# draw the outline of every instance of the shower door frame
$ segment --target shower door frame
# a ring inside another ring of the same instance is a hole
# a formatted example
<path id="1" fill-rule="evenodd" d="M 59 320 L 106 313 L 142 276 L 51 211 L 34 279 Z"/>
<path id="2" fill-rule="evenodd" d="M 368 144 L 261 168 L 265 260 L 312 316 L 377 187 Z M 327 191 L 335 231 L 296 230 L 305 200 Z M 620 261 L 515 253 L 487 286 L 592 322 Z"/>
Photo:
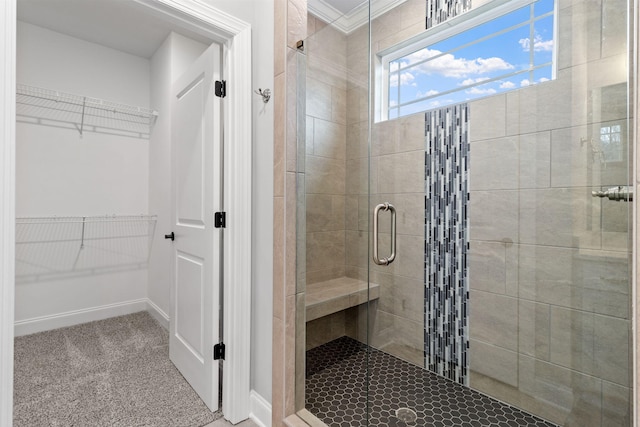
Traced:
<path id="1" fill-rule="evenodd" d="M 224 47 L 225 65 L 223 75 L 234 80 L 228 91 L 225 109 L 225 164 L 232 165 L 225 180 L 225 209 L 234 213 L 232 228 L 227 229 L 224 246 L 225 258 L 225 283 L 234 283 L 233 287 L 225 290 L 224 335 L 227 339 L 228 354 L 225 366 L 223 389 L 223 409 L 225 418 L 235 424 L 250 417 L 250 345 L 252 260 L 251 255 L 252 147 L 252 116 L 245 113 L 252 110 L 251 85 L 252 54 L 251 43 L 251 25 L 229 14 L 195 0 L 132 0 L 151 14 L 179 26 L 186 27 L 221 43 Z M 15 120 L 17 0 L 5 0 L 0 7 L 0 21 L 3 25 L 0 60 L 3 65 L 0 69 L 0 134 L 2 138 L 0 149 L 0 374 L 0 427 L 11 427 L 13 418 L 13 361 L 15 276 Z"/>

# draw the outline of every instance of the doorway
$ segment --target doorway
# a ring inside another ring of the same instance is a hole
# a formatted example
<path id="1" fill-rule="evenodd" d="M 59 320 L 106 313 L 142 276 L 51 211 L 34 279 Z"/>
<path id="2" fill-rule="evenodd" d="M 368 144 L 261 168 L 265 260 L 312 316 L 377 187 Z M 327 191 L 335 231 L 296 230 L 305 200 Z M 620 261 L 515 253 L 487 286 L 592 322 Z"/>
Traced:
<path id="1" fill-rule="evenodd" d="M 219 22 L 225 16 L 212 9 L 199 11 L 200 15 L 205 18 L 203 22 L 207 22 L 206 29 L 200 28 L 196 31 L 207 33 L 209 38 L 218 40 L 223 44 L 232 39 L 237 44 L 225 47 L 225 54 L 229 59 L 226 70 L 230 75 L 237 76 L 239 85 L 236 87 L 241 89 L 248 86 L 246 76 L 237 72 L 237 61 L 246 61 L 250 55 L 250 51 L 246 49 L 249 45 L 244 42 L 248 33 L 248 26 L 238 20 L 226 19 L 224 23 Z M 245 359 L 241 357 L 237 363 L 231 362 L 227 365 L 232 374 L 239 367 L 247 374 L 233 375 L 241 381 L 235 384 L 230 382 L 229 387 L 225 391 L 226 395 L 243 394 L 237 402 L 229 406 L 225 411 L 227 418 L 239 420 L 246 418 L 247 412 L 243 407 L 244 401 L 248 401 L 248 357 L 246 361 L 247 366 L 241 367 Z M 179 18 L 185 18 L 188 14 L 180 10 L 170 8 L 161 2 L 131 2 L 133 6 L 146 9 L 156 16 L 164 14 L 175 21 Z M 234 244 L 242 248 L 246 241 L 242 239 L 243 233 L 239 233 L 229 230 L 229 244 Z M 241 356 L 248 351 L 248 343 L 241 338 L 234 347 L 234 352 Z M 247 101 L 247 97 L 238 97 L 230 103 L 229 114 L 233 114 L 234 110 Z M 245 138 L 245 134 L 241 132 L 236 135 L 240 147 L 245 151 L 248 143 L 250 147 L 250 139 Z M 230 181 L 239 186 L 245 185 L 245 179 L 249 183 L 251 178 L 234 176 Z M 236 197 L 228 201 L 228 206 L 236 206 L 246 203 L 247 199 Z M 239 304 L 239 298 L 235 299 L 236 295 L 230 295 L 227 300 L 233 305 Z M 154 307 L 142 298 L 134 298 L 135 303 L 144 305 L 146 302 L 154 311 Z M 233 159 L 238 154 L 231 149 L 226 155 Z M 248 315 L 248 310 L 241 310 L 235 313 L 244 317 Z M 237 258 L 232 253 L 227 262 L 234 264 L 233 258 L 237 263 Z M 239 280 L 245 286 L 249 286 L 249 280 Z M 243 169 L 243 164 L 241 160 L 240 164 L 243 175 L 249 168 Z M 10 32 L 15 26 L 15 22 L 6 28 Z M 248 324 L 248 320 L 240 320 L 240 325 Z M 250 129 L 250 117 L 249 122 L 243 125 Z M 238 223 L 242 223 L 244 219 L 238 217 Z M 245 303 L 244 307 L 250 307 L 249 303 Z M 10 15 L 6 20 L 12 22 Z M 9 108 L 9 111 L 14 110 L 15 106 Z M 12 195 L 13 191 L 4 194 Z M 229 133 L 233 133 L 233 125 Z M 244 271 L 250 272 L 250 267 Z M 10 366 L 3 363 L 3 367 Z M 239 118 L 241 123 L 244 118 Z M 9 285 L 3 281 L 3 285 Z M 250 155 L 248 159 L 250 166 Z M 13 213 L 9 217 L 14 217 Z M 3 291 L 7 291 L 3 286 Z M 3 379 L 8 378 L 3 375 Z M 246 382 L 242 380 L 246 377 Z M 246 393 L 243 392 L 246 387 Z"/>

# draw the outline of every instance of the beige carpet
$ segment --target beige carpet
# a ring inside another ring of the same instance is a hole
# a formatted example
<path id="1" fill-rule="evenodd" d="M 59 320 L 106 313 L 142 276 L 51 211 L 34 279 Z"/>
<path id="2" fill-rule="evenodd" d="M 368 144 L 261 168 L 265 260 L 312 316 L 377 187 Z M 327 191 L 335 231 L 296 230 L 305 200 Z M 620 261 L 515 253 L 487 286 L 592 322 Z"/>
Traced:
<path id="1" fill-rule="evenodd" d="M 130 427 L 134 426 L 199 427 L 221 418 L 219 411 L 212 414 L 168 359 L 168 333 L 146 311 L 133 314 L 16 338 L 15 343 L 14 427 L 59 426 L 89 426 Z"/>

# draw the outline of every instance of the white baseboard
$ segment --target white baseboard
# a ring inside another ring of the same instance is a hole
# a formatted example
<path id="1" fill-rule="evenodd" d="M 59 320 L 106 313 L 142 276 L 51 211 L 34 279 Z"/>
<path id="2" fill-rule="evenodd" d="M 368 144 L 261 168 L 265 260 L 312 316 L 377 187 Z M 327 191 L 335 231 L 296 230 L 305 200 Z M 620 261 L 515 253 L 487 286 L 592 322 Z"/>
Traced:
<path id="1" fill-rule="evenodd" d="M 159 307 L 149 299 L 147 299 L 147 310 L 153 318 L 157 321 L 168 331 L 170 327 L 170 320 L 168 315 Z"/>
<path id="2" fill-rule="evenodd" d="M 262 396 L 253 390 L 250 390 L 250 418 L 260 427 L 271 427 L 272 425 L 271 419 L 272 415 L 272 407 L 270 403 L 265 400 Z"/>
<path id="3" fill-rule="evenodd" d="M 133 313 L 147 310 L 148 306 L 148 299 L 143 298 L 135 300 L 78 310 L 55 314 L 17 321 L 14 324 L 14 336 L 21 336 L 35 333 L 89 322 Z"/>

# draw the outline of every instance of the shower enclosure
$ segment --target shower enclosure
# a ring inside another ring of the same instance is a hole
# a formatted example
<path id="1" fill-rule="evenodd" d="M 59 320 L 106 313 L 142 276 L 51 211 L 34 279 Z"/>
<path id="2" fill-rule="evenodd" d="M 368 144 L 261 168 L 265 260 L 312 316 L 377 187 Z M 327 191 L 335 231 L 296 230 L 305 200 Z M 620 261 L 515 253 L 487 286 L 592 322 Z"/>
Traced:
<path id="1" fill-rule="evenodd" d="M 298 90 L 307 102 L 298 102 L 297 247 L 297 290 L 305 296 L 305 309 L 298 314 L 296 409 L 311 424 L 321 422 L 329 426 L 380 425 L 483 425 L 632 426 L 631 275 L 632 139 L 632 22 L 629 2 L 617 0 L 408 0 L 391 2 L 367 1 L 336 17 L 309 1 L 308 34 L 297 52 Z"/>

